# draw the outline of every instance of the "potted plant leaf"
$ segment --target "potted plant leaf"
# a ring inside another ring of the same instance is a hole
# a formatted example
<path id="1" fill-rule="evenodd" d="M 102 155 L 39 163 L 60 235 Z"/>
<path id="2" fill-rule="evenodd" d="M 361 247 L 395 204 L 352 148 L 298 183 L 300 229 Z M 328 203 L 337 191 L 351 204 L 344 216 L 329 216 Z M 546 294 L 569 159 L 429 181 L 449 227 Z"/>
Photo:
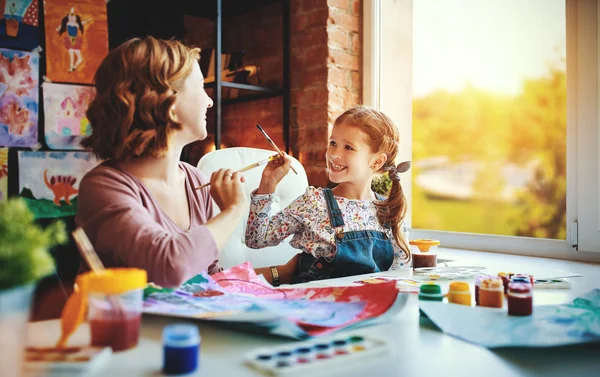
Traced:
<path id="1" fill-rule="evenodd" d="M 55 245 L 67 243 L 67 236 L 64 224 L 60 221 L 56 221 L 43 230 L 35 223 L 33 214 L 21 198 L 14 198 L 0 201 L 0 335 L 0 350 L 0 365 L 2 365 L 2 373 L 8 375 L 19 375 L 21 371 L 21 364 L 23 348 L 26 340 L 26 328 L 33 291 L 39 279 L 55 271 L 53 259 L 48 250 Z"/>

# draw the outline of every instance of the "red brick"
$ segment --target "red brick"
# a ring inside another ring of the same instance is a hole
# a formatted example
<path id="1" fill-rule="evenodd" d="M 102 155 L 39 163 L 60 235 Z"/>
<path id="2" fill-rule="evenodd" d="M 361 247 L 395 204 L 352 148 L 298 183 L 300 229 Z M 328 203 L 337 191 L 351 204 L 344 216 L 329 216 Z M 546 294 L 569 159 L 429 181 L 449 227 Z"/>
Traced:
<path id="1" fill-rule="evenodd" d="M 336 67 L 329 67 L 328 72 L 329 70 L 329 74 L 328 83 L 336 85 L 345 87 L 349 86 L 350 82 L 350 72 L 349 70 Z"/>
<path id="2" fill-rule="evenodd" d="M 291 17 L 291 28 L 293 32 L 297 32 L 305 30 L 308 26 L 309 22 L 309 18 L 308 15 L 304 14 L 299 14 Z M 292 32 L 292 38 L 294 38 L 294 34 Z"/>
<path id="3" fill-rule="evenodd" d="M 316 9 L 307 14 L 308 21 L 306 27 L 317 26 L 326 26 L 327 22 L 330 12 L 329 8 L 325 7 L 325 8 Z"/>
<path id="4" fill-rule="evenodd" d="M 352 50 L 352 38 L 351 34 L 347 31 L 334 25 L 332 25 L 327 28 L 328 39 L 329 38 L 328 42 L 329 46 L 338 47 L 342 49 Z"/>
<path id="5" fill-rule="evenodd" d="M 352 70 L 359 70 L 360 57 L 358 56 L 352 55 L 344 51 L 334 49 L 330 49 L 329 53 L 330 53 L 334 64 L 342 68 L 346 68 Z"/>
<path id="6" fill-rule="evenodd" d="M 322 87 L 325 87 L 328 79 L 328 71 L 324 68 L 317 68 L 317 69 L 301 74 L 296 75 L 299 76 L 298 80 L 300 87 L 305 89 L 311 87 L 311 86 L 322 85 Z"/>
<path id="7" fill-rule="evenodd" d="M 302 92 L 298 94 L 298 105 L 302 107 L 303 106 L 309 106 L 309 107 L 313 106 L 326 105 L 328 100 L 329 94 L 328 90 L 325 88 L 315 88 L 317 89 L 307 90 Z"/>
<path id="8" fill-rule="evenodd" d="M 363 11 L 362 0 L 351 0 L 350 8 L 351 14 L 355 15 L 353 16 L 358 16 L 362 15 Z"/>
<path id="9" fill-rule="evenodd" d="M 325 66 L 327 63 L 327 58 L 330 52 L 327 46 L 318 46 L 306 51 L 306 67 L 314 67 Z"/>
<path id="10" fill-rule="evenodd" d="M 303 48 L 307 48 L 319 46 L 326 46 L 328 37 L 327 30 L 323 27 L 319 28 L 313 28 L 307 31 L 298 33 L 297 40 L 299 47 Z"/>
<path id="11" fill-rule="evenodd" d="M 334 7 L 343 10 L 348 10 L 349 6 L 349 0 L 329 0 L 328 2 L 330 7 Z"/>
<path id="12" fill-rule="evenodd" d="M 352 50 L 351 48 L 352 53 L 357 54 L 357 55 L 360 54 L 362 47 L 362 39 L 359 34 L 353 34 L 352 37 Z"/>
<path id="13" fill-rule="evenodd" d="M 351 72 L 351 77 L 352 87 L 353 89 L 357 89 L 360 93 L 361 86 L 362 88 L 361 75 L 358 73 L 360 72 Z"/>
<path id="14" fill-rule="evenodd" d="M 302 112 L 298 114 L 297 119 L 299 125 L 306 124 L 301 130 L 306 130 L 312 128 L 320 128 L 327 124 L 328 116 L 327 112 L 325 109 L 326 107 L 322 104 L 320 107 L 324 110 L 319 110 L 319 108 L 308 111 Z"/>
<path id="15" fill-rule="evenodd" d="M 329 14 L 329 21 L 333 24 L 337 25 L 344 29 L 355 32 L 359 32 L 360 28 L 360 21 L 359 17 L 350 15 L 347 14 L 334 8 L 331 8 Z"/>

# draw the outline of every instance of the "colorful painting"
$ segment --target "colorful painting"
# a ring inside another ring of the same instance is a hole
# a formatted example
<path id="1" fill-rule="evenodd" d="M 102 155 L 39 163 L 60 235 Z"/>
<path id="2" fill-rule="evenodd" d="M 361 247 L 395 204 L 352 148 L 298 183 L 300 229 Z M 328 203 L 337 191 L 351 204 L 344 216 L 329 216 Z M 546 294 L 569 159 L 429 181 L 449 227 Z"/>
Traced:
<path id="1" fill-rule="evenodd" d="M 37 52 L 32 53 L 5 49 L 0 49 L 0 146 L 9 146 L 30 147 L 36 145 L 38 133 L 38 114 L 39 92 L 38 86 L 39 78 L 39 56 Z"/>
<path id="2" fill-rule="evenodd" d="M 278 289 L 270 286 L 255 274 L 248 262 L 211 276 L 203 272 L 176 289 L 161 288 L 152 285 L 144 291 L 144 309 L 145 313 L 219 321 L 240 329 L 299 339 L 325 335 L 343 329 L 362 326 L 395 314 L 405 306 L 407 295 L 398 294 L 393 281 L 376 286 L 371 285 L 352 287 Z"/>
<path id="3" fill-rule="evenodd" d="M 108 34 L 106 0 L 44 0 L 44 13 L 46 44 L 47 68 L 46 77 L 53 82 L 84 83 L 91 84 L 96 70 L 99 65 L 108 52 Z"/>
<path id="4" fill-rule="evenodd" d="M 82 177 L 100 162 L 89 152 L 54 152 L 18 151 L 19 177 L 19 194 L 27 203 L 36 218 L 51 218 L 72 216 L 76 213 L 78 188 Z"/>
<path id="5" fill-rule="evenodd" d="M 8 196 L 8 148 L 0 148 L 0 200 L 5 200 Z"/>
<path id="6" fill-rule="evenodd" d="M 48 83 L 42 84 L 43 92 L 43 96 L 45 123 L 45 137 L 47 145 L 52 149 L 81 149 L 80 142 L 83 138 L 91 133 L 91 126 L 86 116 L 87 109 L 95 93 L 94 87 L 88 86 L 71 85 Z"/>
<path id="7" fill-rule="evenodd" d="M 39 44 L 38 38 L 39 32 L 38 28 L 39 24 L 39 5 L 38 0 L 0 0 L 0 11 L 4 10 L 0 16 L 0 46 L 10 48 L 21 49 L 30 51 L 36 48 Z"/>

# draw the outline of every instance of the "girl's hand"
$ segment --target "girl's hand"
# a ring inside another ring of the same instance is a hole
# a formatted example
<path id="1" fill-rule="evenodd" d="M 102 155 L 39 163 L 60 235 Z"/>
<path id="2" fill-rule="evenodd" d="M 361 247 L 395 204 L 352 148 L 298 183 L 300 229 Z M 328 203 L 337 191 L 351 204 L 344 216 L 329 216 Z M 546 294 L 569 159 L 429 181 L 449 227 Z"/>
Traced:
<path id="1" fill-rule="evenodd" d="M 256 192 L 256 194 L 269 194 L 274 192 L 279 182 L 287 175 L 290 170 L 291 166 L 291 159 L 286 154 L 285 157 L 280 157 L 268 163 L 263 171 L 261 181 L 259 187 Z"/>
<path id="2" fill-rule="evenodd" d="M 232 207 L 243 206 L 247 201 L 242 184 L 244 180 L 243 176 L 239 173 L 235 173 L 230 169 L 220 169 L 212 174 L 210 181 L 210 194 L 222 211 Z"/>

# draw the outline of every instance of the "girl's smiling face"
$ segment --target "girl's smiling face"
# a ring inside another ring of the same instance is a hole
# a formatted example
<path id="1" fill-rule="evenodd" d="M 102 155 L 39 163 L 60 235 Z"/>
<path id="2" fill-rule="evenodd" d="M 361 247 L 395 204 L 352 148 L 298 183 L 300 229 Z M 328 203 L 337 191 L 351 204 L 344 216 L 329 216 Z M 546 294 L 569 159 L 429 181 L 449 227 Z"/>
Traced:
<path id="1" fill-rule="evenodd" d="M 358 128 L 342 123 L 333 127 L 326 153 L 327 169 L 329 180 L 334 183 L 351 182 L 361 182 L 368 181 L 373 177 L 374 171 L 371 166 L 377 155 L 372 151 L 368 141 L 367 135 Z"/>

